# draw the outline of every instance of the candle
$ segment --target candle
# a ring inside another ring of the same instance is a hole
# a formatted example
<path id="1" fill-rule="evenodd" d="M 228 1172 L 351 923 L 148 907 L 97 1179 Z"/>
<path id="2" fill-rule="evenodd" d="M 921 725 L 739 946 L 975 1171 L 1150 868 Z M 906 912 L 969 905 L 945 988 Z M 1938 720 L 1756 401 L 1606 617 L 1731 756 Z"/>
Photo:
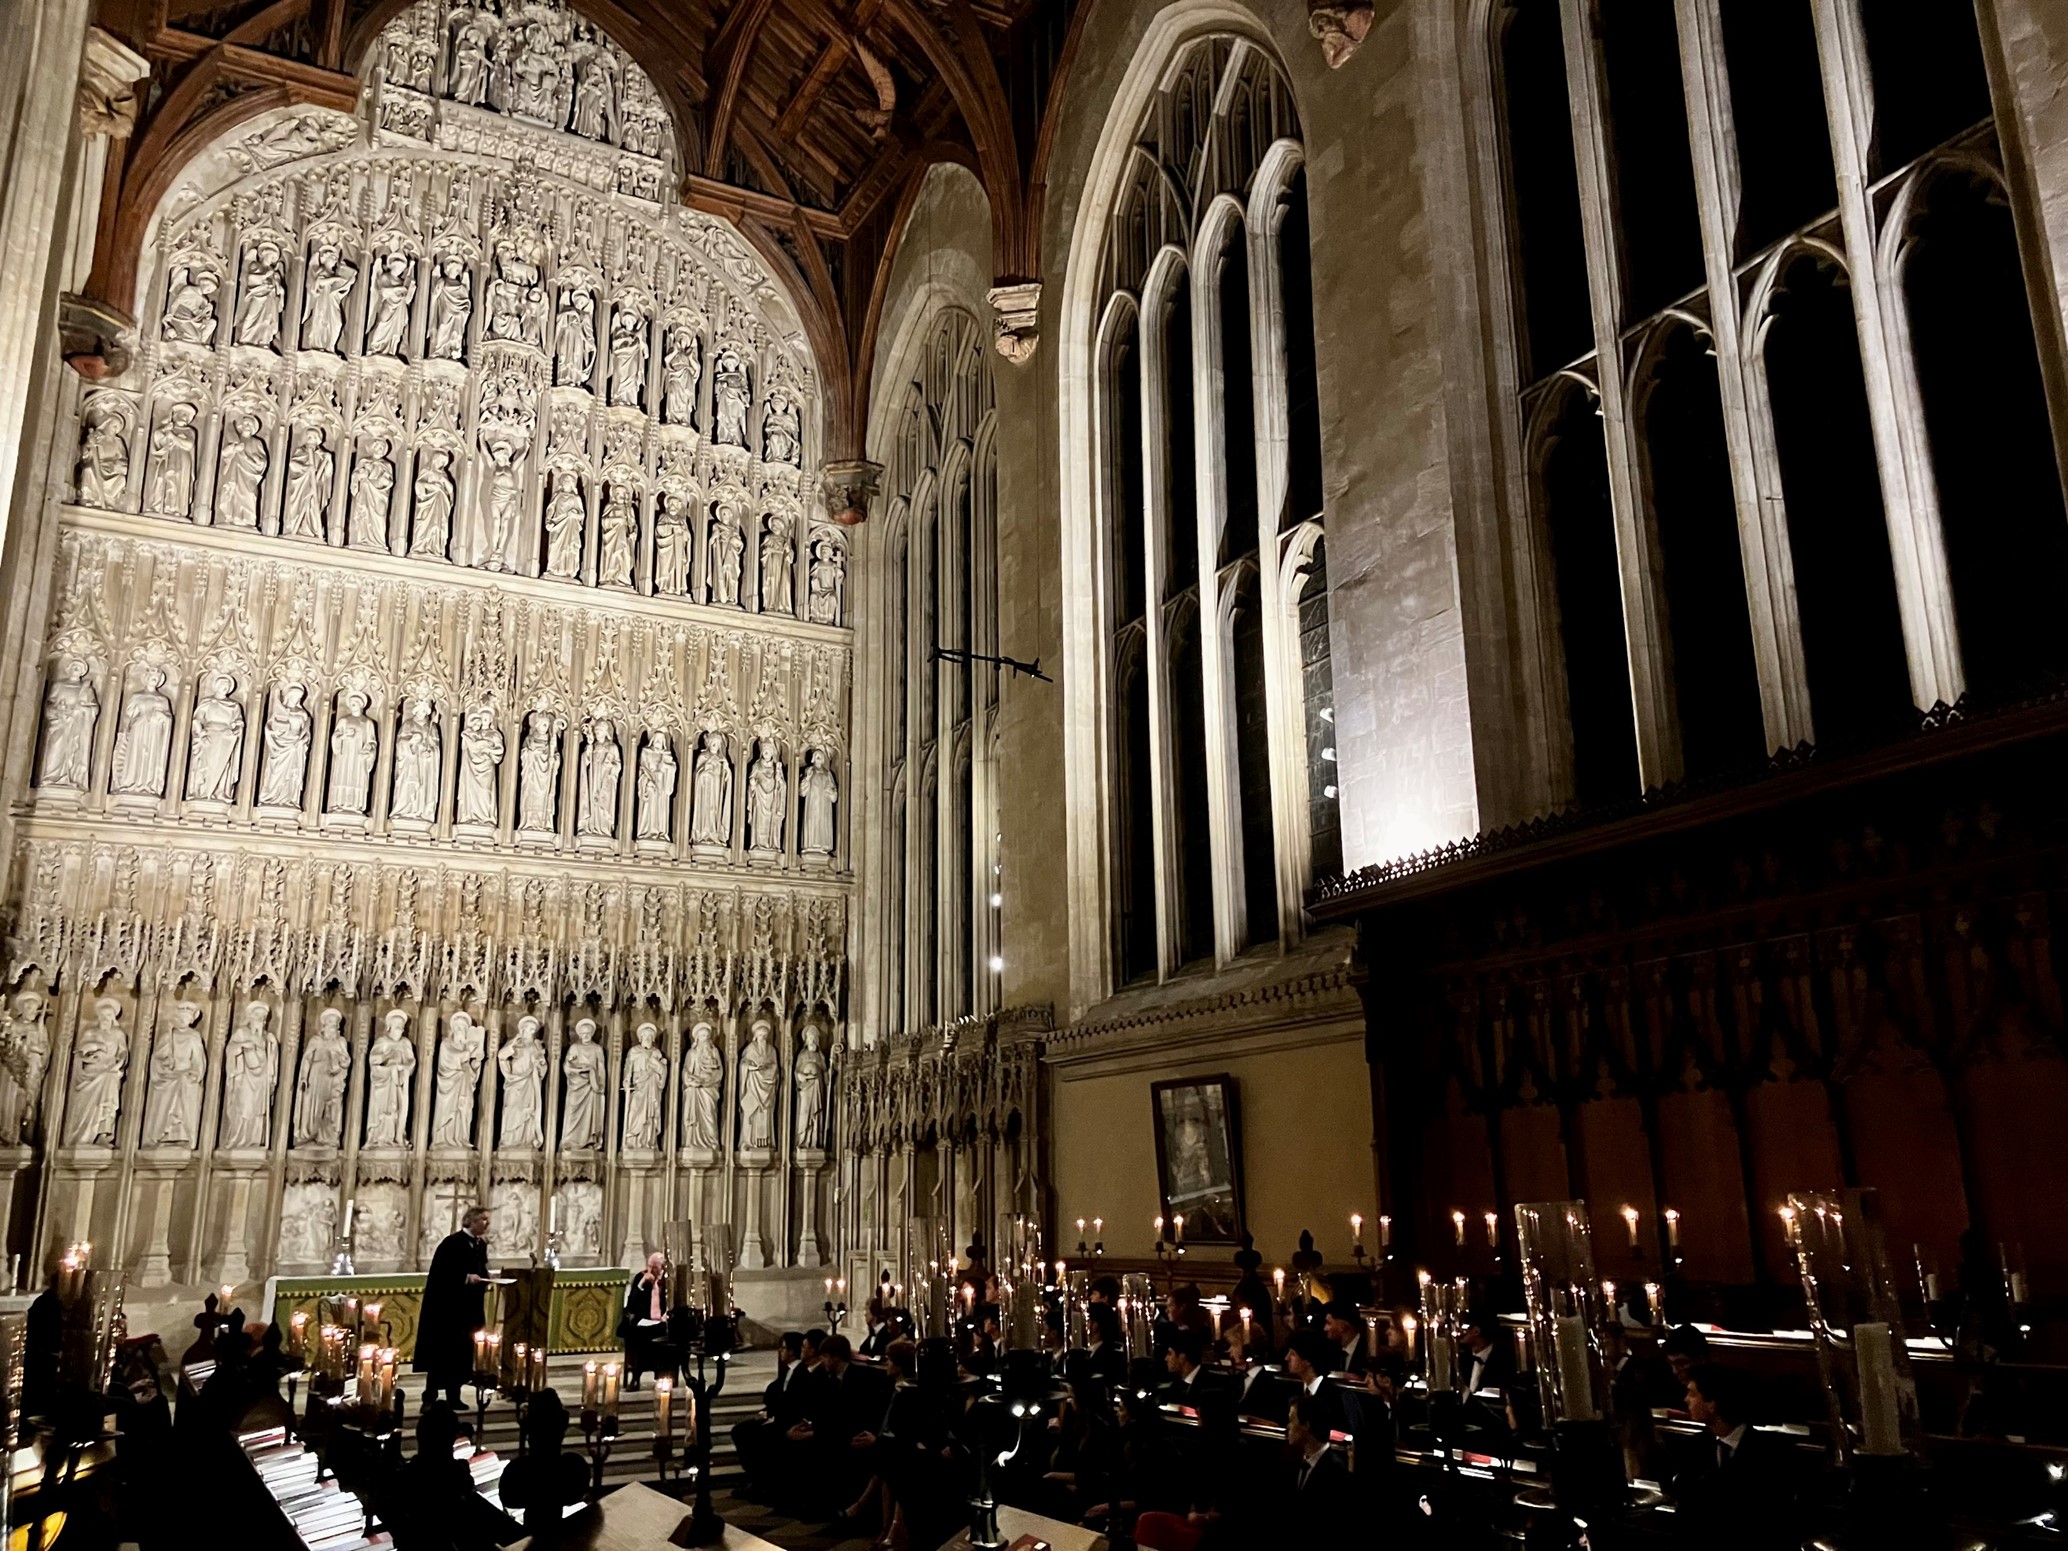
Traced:
<path id="1" fill-rule="evenodd" d="M 484 1371 L 486 1377 L 492 1381 L 498 1381 L 500 1376 L 500 1333 L 491 1333 L 488 1338 L 487 1347 L 487 1366 Z"/>
<path id="2" fill-rule="evenodd" d="M 1184 1236 L 1184 1224 L 1185 1220 L 1183 1214 L 1174 1214 L 1172 1220 L 1175 1242 L 1182 1245 Z"/>
<path id="3" fill-rule="evenodd" d="M 585 1363 L 583 1370 L 582 1410 L 593 1412 L 598 1408 L 599 1392 L 599 1366 L 594 1360 Z"/>
<path id="4" fill-rule="evenodd" d="M 1391 1248 L 1392 1220 L 1391 1215 L 1383 1214 L 1379 1217 L 1380 1243 L 1382 1250 Z"/>
<path id="5" fill-rule="evenodd" d="M 1093 1217 L 1093 1229 L 1095 1238 L 1102 1238 L 1103 1230 L 1103 1221 L 1102 1217 Z"/>
<path id="6" fill-rule="evenodd" d="M 1349 1219 L 1353 1234 L 1353 1243 L 1362 1246 L 1362 1233 L 1363 1217 L 1357 1213 L 1352 1213 Z"/>
<path id="7" fill-rule="evenodd" d="M 357 1379 L 362 1400 L 371 1398 L 376 1375 L 377 1347 L 370 1343 L 360 1345 Z"/>
<path id="8" fill-rule="evenodd" d="M 355 1200 L 348 1198 L 344 1219 L 343 1236 L 349 1240 L 352 1234 L 353 1223 L 355 1211 Z"/>
<path id="9" fill-rule="evenodd" d="M 1646 1300 L 1646 1314 L 1649 1321 L 1656 1322 L 1661 1311 L 1661 1285 L 1654 1281 L 1647 1281 L 1644 1285 Z"/>
<path id="10" fill-rule="evenodd" d="M 656 1412 L 656 1431 L 659 1438 L 664 1441 L 672 1440 L 672 1423 L 673 1389 L 672 1380 L 666 1377 L 658 1377 L 654 1382 L 654 1397 Z"/>
<path id="11" fill-rule="evenodd" d="M 1557 1316 L 1554 1331 L 1554 1344 L 1566 1421 L 1589 1422 L 1598 1419 L 1594 1401 L 1585 1321 L 1579 1314 Z"/>
<path id="12" fill-rule="evenodd" d="M 395 1348 L 385 1348 L 380 1353 L 376 1399 L 379 1410 L 383 1413 L 392 1413 L 394 1409 L 398 1353 Z"/>
<path id="13" fill-rule="evenodd" d="M 230 1284 L 221 1284 L 218 1290 L 218 1307 L 220 1311 L 227 1313 L 233 1306 L 235 1288 Z"/>
<path id="14" fill-rule="evenodd" d="M 378 1334 L 381 1320 L 382 1303 L 378 1301 L 365 1303 L 363 1313 L 363 1324 L 368 1333 Z"/>
<path id="15" fill-rule="evenodd" d="M 1612 1312 L 1616 1306 L 1617 1284 L 1612 1280 L 1604 1279 L 1601 1284 L 1604 1301 Z"/>
<path id="16" fill-rule="evenodd" d="M 1159 1246 L 1164 1240 L 1165 1218 L 1159 1215 L 1153 1219 L 1157 1242 Z"/>
<path id="17" fill-rule="evenodd" d="M 1882 1456 L 1903 1453 L 1892 1330 L 1887 1322 L 1868 1321 L 1855 1324 L 1853 1332 L 1861 1407 L 1861 1453 Z"/>
<path id="18" fill-rule="evenodd" d="M 1484 1214 L 1487 1246 L 1497 1250 L 1499 1246 L 1499 1221 L 1497 1213 L 1489 1211 Z"/>
<path id="19" fill-rule="evenodd" d="M 1416 1357 L 1419 1322 L 1414 1314 L 1406 1313 L 1400 1317 L 1400 1326 L 1404 1339 L 1407 1358 L 1411 1364 Z"/>
<path id="20" fill-rule="evenodd" d="M 513 1364 L 514 1384 L 519 1387 L 527 1387 L 530 1373 L 527 1342 L 516 1342 L 513 1347 Z"/>
<path id="21" fill-rule="evenodd" d="M 1453 1223 L 1455 1246 L 1461 1249 L 1465 1246 L 1465 1215 L 1463 1211 L 1454 1209 L 1450 1214 Z"/>
<path id="22" fill-rule="evenodd" d="M 1283 1301 L 1285 1282 L 1285 1273 L 1283 1268 L 1274 1268 L 1273 1277 L 1275 1294 L 1279 1302 Z"/>
<path id="23" fill-rule="evenodd" d="M 473 1335 L 474 1359 L 474 1374 L 479 1375 L 487 1370 L 487 1349 L 488 1335 L 485 1330 L 476 1330 Z"/>
<path id="24" fill-rule="evenodd" d="M 1640 1214 L 1634 1206 L 1626 1204 L 1621 1209 L 1621 1214 L 1626 1226 L 1629 1246 L 1633 1251 L 1639 1247 L 1639 1224 Z"/>
<path id="25" fill-rule="evenodd" d="M 606 1417 L 614 1417 L 618 1416 L 620 1375 L 620 1365 L 614 1361 L 604 1366 L 602 1378 L 603 1411 Z"/>
<path id="26" fill-rule="evenodd" d="M 531 1354 L 532 1369 L 530 1389 L 538 1393 L 548 1387 L 548 1354 L 545 1345 L 538 1345 L 533 1347 Z"/>
<path id="27" fill-rule="evenodd" d="M 1680 1214 L 1677 1210 L 1669 1208 L 1664 1211 L 1663 1215 L 1667 1230 L 1669 1247 L 1677 1250 L 1680 1245 Z"/>
<path id="28" fill-rule="evenodd" d="M 306 1349 L 306 1331 L 310 1315 L 305 1311 L 298 1311 L 290 1317 L 290 1355 L 299 1360 L 305 1359 Z"/>
<path id="29" fill-rule="evenodd" d="M 1086 1219 L 1082 1218 L 1075 1219 L 1077 1230 L 1082 1240 L 1086 1225 Z"/>
<path id="30" fill-rule="evenodd" d="M 1453 1352 L 1453 1338 L 1440 1323 L 1432 1326 L 1428 1344 L 1428 1387 L 1433 1392 L 1451 1392 L 1455 1387 Z"/>

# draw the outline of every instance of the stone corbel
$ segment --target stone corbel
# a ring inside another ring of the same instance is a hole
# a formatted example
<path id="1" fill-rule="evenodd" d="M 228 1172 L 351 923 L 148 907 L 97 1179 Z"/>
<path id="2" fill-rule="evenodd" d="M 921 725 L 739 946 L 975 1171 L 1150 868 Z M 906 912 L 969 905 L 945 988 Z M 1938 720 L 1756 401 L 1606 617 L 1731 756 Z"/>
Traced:
<path id="1" fill-rule="evenodd" d="M 995 345 L 1000 354 L 1015 364 L 1021 364 L 1032 358 L 1038 341 L 1039 313 L 1042 286 L 1037 280 L 996 286 L 989 290 L 987 298 L 994 315 Z"/>
<path id="2" fill-rule="evenodd" d="M 881 465 L 863 460 L 828 463 L 823 471 L 824 493 L 828 515 L 834 523 L 851 526 L 867 521 L 871 504 L 879 488 L 883 470 Z"/>
<path id="3" fill-rule="evenodd" d="M 82 137 L 126 138 L 133 132 L 140 109 L 135 84 L 149 76 L 150 62 L 97 25 L 87 31 L 76 98 L 79 129 Z"/>
<path id="4" fill-rule="evenodd" d="M 95 381 L 118 376 L 127 371 L 133 359 L 136 341 L 136 321 L 121 309 L 95 298 L 66 293 L 60 295 L 58 318 L 62 359 L 82 377 Z"/>
<path id="5" fill-rule="evenodd" d="M 1309 33 L 1320 42 L 1325 61 L 1330 69 L 1340 69 L 1357 50 L 1367 35 L 1374 19 L 1374 7 L 1370 0 L 1308 0 Z"/>

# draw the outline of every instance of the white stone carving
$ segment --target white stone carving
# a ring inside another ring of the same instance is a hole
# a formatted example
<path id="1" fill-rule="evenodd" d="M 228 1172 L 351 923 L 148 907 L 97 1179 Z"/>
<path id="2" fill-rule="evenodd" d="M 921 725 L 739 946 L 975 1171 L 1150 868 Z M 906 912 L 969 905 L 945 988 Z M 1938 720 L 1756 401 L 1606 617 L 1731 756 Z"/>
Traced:
<path id="1" fill-rule="evenodd" d="M 385 553 L 388 549 L 388 528 L 395 475 L 394 465 L 388 459 L 389 446 L 386 440 L 378 437 L 367 442 L 354 463 L 351 478 L 351 494 L 348 519 L 348 539 L 351 547 Z"/>
<path id="2" fill-rule="evenodd" d="M 275 689 L 263 731 L 263 750 L 258 799 L 260 807 L 299 809 L 303 803 L 314 722 L 305 705 L 307 691 L 304 685 L 290 682 Z"/>
<path id="3" fill-rule="evenodd" d="M 446 556 L 451 538 L 451 523 L 455 500 L 455 483 L 451 472 L 452 454 L 445 449 L 433 447 L 422 452 L 414 483 L 414 506 L 408 552 L 413 556 L 442 559 Z"/>
<path id="4" fill-rule="evenodd" d="M 198 435 L 194 405 L 176 401 L 165 408 L 153 431 L 146 474 L 144 499 L 146 510 L 164 515 L 185 518 L 191 515 L 194 493 Z"/>
<path id="5" fill-rule="evenodd" d="M 808 584 L 807 619 L 814 624 L 838 625 L 841 621 L 845 568 L 845 559 L 843 547 L 833 539 L 823 538 L 813 542 Z"/>
<path id="6" fill-rule="evenodd" d="M 479 1076 L 485 1061 L 485 1032 L 463 1011 L 455 1011 L 447 1021 L 447 1032 L 437 1051 L 430 1146 L 466 1148 L 472 1146 Z"/>
<path id="7" fill-rule="evenodd" d="M 544 568 L 548 576 L 575 581 L 580 575 L 584 531 L 586 524 L 586 506 L 578 476 L 566 470 L 554 470 L 552 475 L 545 519 L 545 545 Z"/>
<path id="8" fill-rule="evenodd" d="M 496 1057 L 502 1077 L 502 1120 L 499 1145 L 505 1148 L 541 1148 L 544 1144 L 542 1086 L 547 1067 L 546 1050 L 537 1037 L 540 1027 L 539 1019 L 528 1015 L 520 1019 L 515 1034 Z"/>
<path id="9" fill-rule="evenodd" d="M 245 262 L 243 290 L 234 329 L 234 341 L 240 345 L 268 349 L 277 348 L 281 330 L 286 294 L 286 269 L 284 256 L 278 243 L 263 239 L 252 248 Z"/>
<path id="10" fill-rule="evenodd" d="M 399 1009 L 388 1012 L 382 1022 L 382 1029 L 368 1053 L 365 1146 L 374 1149 L 398 1149 L 408 1146 L 411 1078 L 417 1064 L 417 1054 L 409 1036 L 409 1015 Z"/>
<path id="11" fill-rule="evenodd" d="M 777 511 L 766 514 L 760 546 L 760 612 L 789 615 L 793 612 L 792 591 L 792 522 L 787 514 Z"/>
<path id="12" fill-rule="evenodd" d="M 442 734 L 432 702 L 420 698 L 411 703 L 396 737 L 392 818 L 427 825 L 436 820 L 439 799 Z"/>
<path id="13" fill-rule="evenodd" d="M 521 443 L 508 434 L 484 425 L 482 433 L 482 449 L 490 461 L 490 467 L 482 472 L 477 510 L 462 542 L 462 564 L 492 571 L 514 571 L 517 536 L 521 523 L 522 479 L 514 465 L 522 450 Z"/>
<path id="14" fill-rule="evenodd" d="M 635 309 L 620 303 L 612 318 L 610 344 L 610 403 L 615 406 L 638 408 L 643 405 L 648 351 L 646 319 Z"/>
<path id="15" fill-rule="evenodd" d="M 712 441 L 718 445 L 746 448 L 748 444 L 748 421 L 752 398 L 749 369 L 740 354 L 728 345 L 717 354 L 713 370 L 714 409 Z"/>
<path id="16" fill-rule="evenodd" d="M 538 1193 L 535 1184 L 506 1180 L 493 1185 L 490 1195 L 490 1241 L 498 1255 L 521 1256 L 534 1249 L 538 1241 Z"/>
<path id="17" fill-rule="evenodd" d="M 776 740 L 764 738 L 758 742 L 756 755 L 750 766 L 747 785 L 747 822 L 750 854 L 762 857 L 776 857 L 782 852 L 784 824 L 788 806 L 786 777 Z"/>
<path id="18" fill-rule="evenodd" d="M 303 1052 L 293 1135 L 294 1144 L 336 1148 L 342 1144 L 347 1077 L 352 1061 L 342 1028 L 343 1014 L 339 1009 L 326 1007 L 319 1013 L 318 1028 Z"/>
<path id="19" fill-rule="evenodd" d="M 220 282 L 215 274 L 206 270 L 196 273 L 190 266 L 183 264 L 173 268 L 168 288 L 168 300 L 162 323 L 162 336 L 169 341 L 204 346 L 212 344 L 217 326 L 216 297 Z"/>
<path id="20" fill-rule="evenodd" d="M 808 754 L 806 767 L 799 777 L 802 816 L 800 852 L 807 859 L 829 860 L 835 848 L 835 808 L 838 798 L 838 780 L 828 765 L 825 750 L 813 749 Z"/>
<path id="21" fill-rule="evenodd" d="M 638 515 L 633 492 L 626 485 L 614 482 L 607 487 L 605 504 L 601 517 L 598 574 L 598 584 L 629 589 L 633 586 L 638 536 Z"/>
<path id="22" fill-rule="evenodd" d="M 317 245 L 304 278 L 304 300 L 302 330 L 302 348 L 331 353 L 339 352 L 344 325 L 344 307 L 357 279 L 358 267 L 345 258 L 336 243 L 327 241 Z"/>
<path id="23" fill-rule="evenodd" d="M 625 1097 L 621 1147 L 632 1150 L 650 1150 L 659 1148 L 667 1078 L 667 1059 L 656 1046 L 658 1031 L 652 1022 L 642 1022 L 635 1031 L 635 1044 L 626 1052 L 623 1082 Z"/>
<path id="24" fill-rule="evenodd" d="M 408 254 L 398 252 L 376 258 L 371 281 L 365 352 L 369 356 L 401 356 L 405 354 L 412 309 L 418 286 L 415 264 Z"/>
<path id="25" fill-rule="evenodd" d="M 569 286 L 563 294 L 554 324 L 555 381 L 563 386 L 590 388 L 596 351 L 595 300 L 587 286 Z"/>
<path id="26" fill-rule="evenodd" d="M 800 466 L 802 459 L 802 440 L 800 412 L 797 405 L 787 394 L 776 392 L 769 395 L 764 407 L 763 436 L 763 458 L 766 462 Z"/>
<path id="27" fill-rule="evenodd" d="M 723 733 L 705 732 L 695 763 L 692 787 L 691 843 L 696 847 L 725 851 L 731 845 L 733 773 Z"/>
<path id="28" fill-rule="evenodd" d="M 249 413 L 238 416 L 224 440 L 220 456 L 214 519 L 218 526 L 254 531 L 258 528 L 261 490 L 271 461 L 259 418 Z"/>
<path id="29" fill-rule="evenodd" d="M 724 1060 L 715 1044 L 713 1027 L 707 1022 L 697 1022 L 692 1030 L 690 1047 L 684 1059 L 683 1146 L 695 1154 L 716 1155 L 721 1139 L 719 1116 L 724 1076 Z"/>
<path id="30" fill-rule="evenodd" d="M 576 825 L 578 835 L 605 838 L 615 837 L 623 755 L 613 723 L 607 718 L 600 718 L 593 723 L 585 735 L 579 777 Z"/>
<path id="31" fill-rule="evenodd" d="M 598 1029 L 594 1020 L 586 1017 L 576 1021 L 573 1040 L 564 1056 L 565 1089 L 561 1143 L 564 1149 L 601 1149 L 604 1139 L 606 1054 L 596 1042 Z"/>
<path id="32" fill-rule="evenodd" d="M 29 988 L 16 994 L 0 1028 L 0 1146 L 33 1141 L 43 1082 L 51 1051 L 47 1025 L 47 1004 L 42 993 Z"/>
<path id="33" fill-rule="evenodd" d="M 110 395 L 94 395 L 83 412 L 81 454 L 75 470 L 75 484 L 80 505 L 109 510 L 120 510 L 126 501 L 130 452 L 128 440 L 128 411 L 122 401 Z"/>
<path id="34" fill-rule="evenodd" d="M 552 834 L 557 830 L 558 793 L 562 752 L 561 736 L 566 730 L 566 718 L 541 709 L 530 714 L 520 752 L 519 781 L 519 831 L 536 834 Z"/>
<path id="35" fill-rule="evenodd" d="M 328 449 L 325 431 L 320 426 L 304 425 L 295 429 L 290 457 L 282 513 L 282 532 L 289 537 L 323 541 L 326 537 L 326 516 L 335 476 L 335 455 Z"/>
<path id="36" fill-rule="evenodd" d="M 369 701 L 365 692 L 349 689 L 340 696 L 338 712 L 330 737 L 330 761 L 325 812 L 338 815 L 365 816 L 370 810 L 372 779 L 379 737 L 375 723 L 367 713 Z"/>
<path id="37" fill-rule="evenodd" d="M 708 539 L 709 558 L 707 567 L 710 601 L 716 604 L 735 606 L 739 603 L 742 561 L 745 545 L 736 509 L 729 499 L 721 499 L 714 505 Z"/>
<path id="38" fill-rule="evenodd" d="M 752 1022 L 750 1042 L 739 1056 L 739 1145 L 743 1150 L 764 1151 L 773 1149 L 775 1138 L 775 1116 L 780 1080 L 780 1058 L 772 1042 L 772 1026 L 766 1018 L 757 1018 Z"/>
<path id="39" fill-rule="evenodd" d="M 318 1266 L 328 1261 L 336 1235 L 338 1210 L 335 1186 L 316 1180 L 289 1184 L 283 1193 L 280 1244 L 281 1261 L 287 1265 Z"/>
<path id="40" fill-rule="evenodd" d="M 456 821 L 463 825 L 493 826 L 498 823 L 500 769 L 506 749 L 506 738 L 490 706 L 477 704 L 466 711 L 462 723 Z"/>
<path id="41" fill-rule="evenodd" d="M 661 596 L 687 597 L 690 592 L 694 539 L 688 519 L 677 508 L 673 496 L 663 491 L 656 503 L 654 525 L 654 591 Z"/>
<path id="42" fill-rule="evenodd" d="M 235 701 L 236 681 L 228 675 L 219 675 L 210 680 L 207 692 L 198 699 L 192 717 L 187 774 L 187 796 L 191 799 L 227 805 L 234 801 L 241 768 L 245 721 L 244 709 Z"/>
<path id="43" fill-rule="evenodd" d="M 128 1058 L 128 1036 L 119 1023 L 123 1010 L 121 1002 L 109 996 L 95 1001 L 92 1021 L 78 1032 L 74 1053 L 71 1084 L 63 1136 L 67 1146 L 109 1146 L 115 1143 L 122 1085 Z"/>
<path id="44" fill-rule="evenodd" d="M 678 765 L 669 734 L 660 728 L 648 732 L 638 760 L 636 839 L 644 841 L 668 842 L 672 839 L 673 804 L 678 780 Z"/>
<path id="45" fill-rule="evenodd" d="M 395 1262 L 401 1259 L 406 1231 L 407 1202 L 402 1186 L 392 1184 L 375 1184 L 367 1187 L 357 1202 L 354 1230 L 356 1256 L 371 1262 Z"/>
<path id="46" fill-rule="evenodd" d="M 796 1146 L 802 1150 L 820 1151 L 826 1146 L 825 1127 L 826 1112 L 825 1093 L 827 1062 L 819 1047 L 819 1030 L 808 1023 L 802 1031 L 802 1046 L 795 1059 L 793 1071 L 795 1101 L 794 1132 Z"/>
<path id="47" fill-rule="evenodd" d="M 573 1180 L 562 1186 L 557 1193 L 563 1254 L 577 1261 L 595 1261 L 602 1257 L 603 1188 L 595 1181 Z"/>
<path id="48" fill-rule="evenodd" d="M 160 797 L 164 794 L 173 728 L 173 706 L 164 691 L 167 680 L 165 670 L 151 665 L 144 670 L 140 686 L 131 690 L 124 702 L 113 756 L 110 791 L 117 795 Z"/>
<path id="49" fill-rule="evenodd" d="M 90 786 L 94 738 L 100 706 L 87 663 L 74 657 L 60 661 L 44 696 L 43 744 L 38 776 L 38 786 L 55 790 L 85 791 Z"/>
<path id="50" fill-rule="evenodd" d="M 621 138 L 618 104 L 619 88 L 615 62 L 607 49 L 598 48 L 576 67 L 576 84 L 570 126 L 571 132 L 592 140 L 616 142 Z"/>
<path id="51" fill-rule="evenodd" d="M 449 253 L 435 264 L 429 305 L 427 355 L 435 360 L 465 361 L 467 334 L 473 308 L 473 284 L 471 271 L 463 257 Z"/>
<path id="52" fill-rule="evenodd" d="M 701 374 L 701 351 L 697 335 L 690 328 L 679 326 L 669 329 L 667 347 L 663 360 L 663 419 L 670 425 L 689 426 L 695 422 L 699 381 Z"/>
<path id="53" fill-rule="evenodd" d="M 263 1149 L 269 1144 L 271 1109 L 278 1074 L 279 1048 L 270 1028 L 270 1006 L 256 999 L 246 1005 L 244 1018 L 235 1026 L 226 1044 L 224 1056 L 224 1092 L 218 1145 L 225 1149 Z"/>

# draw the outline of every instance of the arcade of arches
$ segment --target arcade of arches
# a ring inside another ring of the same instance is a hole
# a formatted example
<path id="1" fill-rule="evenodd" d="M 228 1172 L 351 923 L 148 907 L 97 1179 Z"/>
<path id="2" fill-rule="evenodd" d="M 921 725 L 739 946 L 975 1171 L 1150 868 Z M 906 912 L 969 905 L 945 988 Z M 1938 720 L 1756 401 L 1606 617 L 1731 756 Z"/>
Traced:
<path id="1" fill-rule="evenodd" d="M 916 1250 L 1098 1217 L 1113 1261 L 1153 1266 L 1154 1221 L 1194 1196 L 1170 1150 L 1212 1121 L 1216 1228 L 1344 1259 L 1349 1215 L 1384 1218 L 1404 1264 L 1492 1272 L 1517 1201 L 1582 1198 L 1643 1225 L 1601 1249 L 1605 1273 L 1638 1275 L 1668 1206 L 1681 1213 L 1684 1279 L 1718 1310 L 1778 1308 L 1794 1276 L 1773 1207 L 1791 1189 L 1879 1186 L 1893 1244 L 1951 1264 L 1969 1225 L 2068 1286 L 2068 1165 L 2030 1145 L 2068 1102 L 2068 1036 L 2054 962 L 2068 581 L 2068 11 L 2042 0 L 1417 0 L 1111 0 L 831 5 L 815 0 L 37 0 L 6 19 L 0 201 L 0 836 L 7 922 L 0 1045 L 0 1249 L 32 1280 L 55 1247 L 90 1239 L 149 1298 L 328 1269 L 346 1240 L 360 1272 L 411 1270 L 477 1199 L 498 1260 L 636 1265 L 675 1222 L 737 1262 L 742 1302 L 777 1322 L 810 1314 L 824 1276 L 909 1282 Z"/>

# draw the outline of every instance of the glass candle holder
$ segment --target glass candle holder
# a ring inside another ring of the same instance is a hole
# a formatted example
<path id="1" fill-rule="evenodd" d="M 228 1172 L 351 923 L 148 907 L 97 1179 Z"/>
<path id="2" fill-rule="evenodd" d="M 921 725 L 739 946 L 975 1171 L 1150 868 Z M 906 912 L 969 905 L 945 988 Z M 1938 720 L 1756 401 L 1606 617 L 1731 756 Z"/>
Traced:
<path id="1" fill-rule="evenodd" d="M 1841 1465 L 1859 1459 L 1896 1459 L 1916 1452 L 1920 1441 L 1918 1398 L 1907 1350 L 1897 1282 L 1888 1257 L 1877 1192 L 1867 1189 L 1834 1193 L 1792 1192 L 1781 1210 L 1785 1237 L 1798 1262 L 1809 1324 L 1815 1343 Z"/>
<path id="2" fill-rule="evenodd" d="M 1465 1315 L 1465 1288 L 1458 1282 L 1430 1280 L 1422 1282 L 1419 1328 L 1423 1352 L 1425 1377 L 1430 1394 L 1454 1394 L 1459 1388 L 1459 1337 L 1461 1323 Z"/>
<path id="3" fill-rule="evenodd" d="M 1530 1345 L 1538 1373 L 1546 1423 L 1603 1421 L 1609 1414 L 1610 1381 L 1597 1334 L 1599 1323 L 1611 1313 L 1595 1272 L 1587 1207 L 1581 1201 L 1518 1204 L 1515 1208 Z"/>

